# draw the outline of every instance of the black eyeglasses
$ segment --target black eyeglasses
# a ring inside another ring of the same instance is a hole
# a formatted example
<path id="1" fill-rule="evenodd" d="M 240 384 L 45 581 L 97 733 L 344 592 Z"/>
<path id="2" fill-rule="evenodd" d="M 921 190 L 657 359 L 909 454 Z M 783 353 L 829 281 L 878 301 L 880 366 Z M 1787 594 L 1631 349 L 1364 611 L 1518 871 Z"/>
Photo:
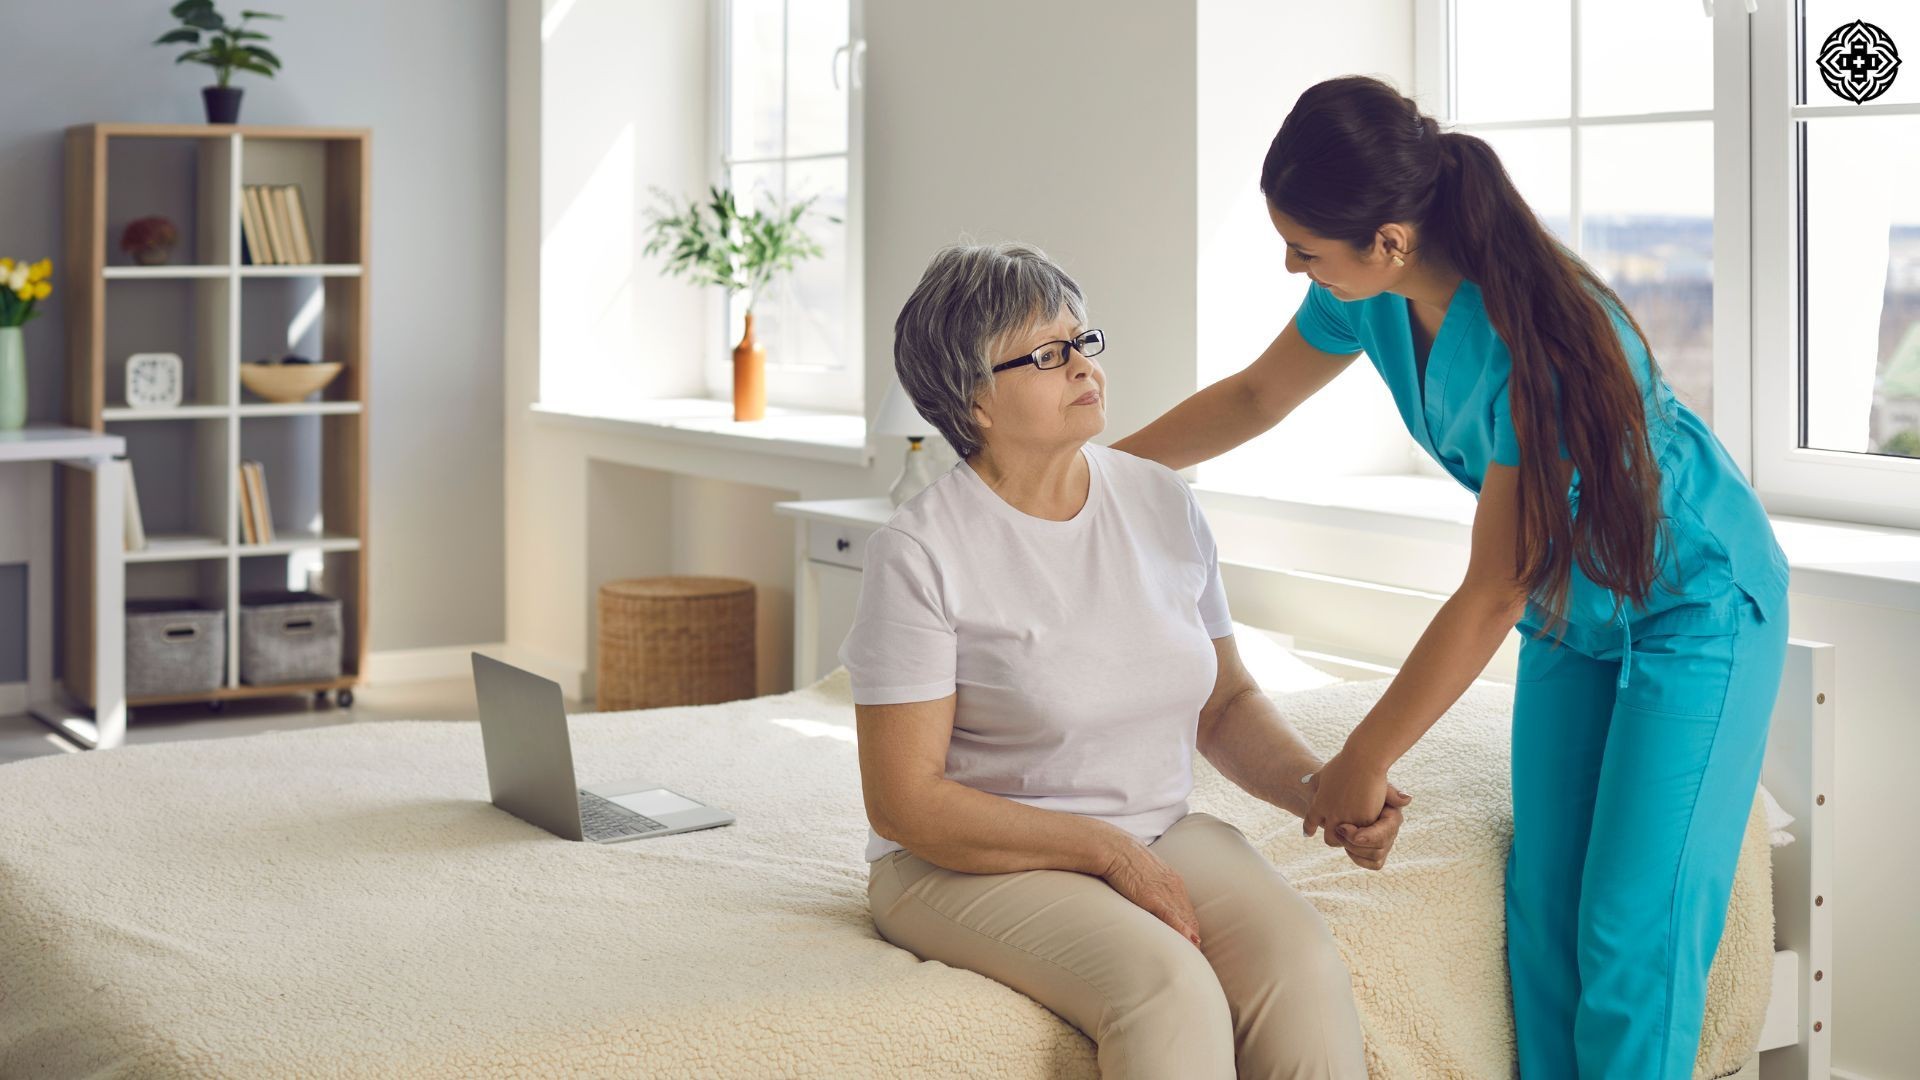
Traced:
<path id="1" fill-rule="evenodd" d="M 992 366 L 991 371 L 996 373 L 1014 367 L 1030 363 L 1040 370 L 1046 370 L 1062 366 L 1068 361 L 1070 348 L 1080 352 L 1083 357 L 1091 357 L 1101 353 L 1105 344 L 1104 331 L 1097 329 L 1091 329 L 1070 340 L 1057 340 L 1046 343 L 1024 356 Z"/>

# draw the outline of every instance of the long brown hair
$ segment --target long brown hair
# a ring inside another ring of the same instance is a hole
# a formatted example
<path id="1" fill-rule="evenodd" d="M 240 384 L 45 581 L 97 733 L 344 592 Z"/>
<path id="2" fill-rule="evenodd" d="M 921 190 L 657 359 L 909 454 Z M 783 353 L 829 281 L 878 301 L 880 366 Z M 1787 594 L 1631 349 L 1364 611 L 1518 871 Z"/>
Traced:
<path id="1" fill-rule="evenodd" d="M 1647 336 L 1613 290 L 1543 226 L 1515 188 L 1493 148 L 1476 136 L 1441 129 L 1410 100 L 1377 78 L 1349 76 L 1324 81 L 1304 92 L 1271 144 L 1259 179 L 1262 191 L 1275 208 L 1314 232 L 1370 252 L 1380 226 L 1390 222 L 1414 222 L 1418 245 L 1479 286 L 1491 324 L 1511 354 L 1510 406 L 1520 447 L 1520 522 L 1514 577 L 1552 614 L 1556 629 L 1565 618 L 1572 563 L 1617 596 L 1644 605 L 1658 573 L 1657 532 L 1661 518 L 1660 472 L 1652 454 L 1641 392 L 1601 297 L 1616 305 L 1645 345 Z M 1577 515 L 1560 476 L 1557 449 L 1563 439 L 1578 476 Z"/>

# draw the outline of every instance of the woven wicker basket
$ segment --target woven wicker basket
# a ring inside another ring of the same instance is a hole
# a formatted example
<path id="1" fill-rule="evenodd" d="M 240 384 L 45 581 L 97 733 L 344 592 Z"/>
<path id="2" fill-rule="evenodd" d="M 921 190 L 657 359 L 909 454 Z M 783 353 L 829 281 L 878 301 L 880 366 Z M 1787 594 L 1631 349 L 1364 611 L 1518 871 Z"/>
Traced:
<path id="1" fill-rule="evenodd" d="M 673 576 L 608 582 L 599 589 L 599 629 L 596 709 L 610 711 L 718 703 L 752 697 L 756 690 L 755 593 L 752 582 L 728 578 Z"/>

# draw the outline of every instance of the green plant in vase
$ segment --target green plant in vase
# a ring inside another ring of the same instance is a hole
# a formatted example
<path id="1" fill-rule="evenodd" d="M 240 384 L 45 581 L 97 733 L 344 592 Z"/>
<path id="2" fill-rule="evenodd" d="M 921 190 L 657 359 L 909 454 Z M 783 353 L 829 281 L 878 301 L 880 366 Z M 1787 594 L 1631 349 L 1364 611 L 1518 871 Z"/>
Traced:
<path id="1" fill-rule="evenodd" d="M 742 213 L 731 190 L 711 186 L 706 203 L 689 199 L 683 205 L 659 188 L 653 191 L 662 205 L 649 213 L 650 240 L 644 250 L 648 256 L 666 253 L 666 274 L 725 289 L 729 297 L 740 292 L 748 295 L 744 333 L 733 353 L 734 420 L 757 421 L 765 416 L 765 349 L 754 337 L 754 306 L 770 284 L 804 259 L 823 256 L 825 250 L 800 227 L 816 199 L 810 197 L 785 206 Z M 820 214 L 835 224 L 839 218 Z"/>
<path id="2" fill-rule="evenodd" d="M 230 26 L 211 0 L 180 0 L 170 8 L 170 16 L 184 24 L 155 40 L 154 45 L 190 44 L 195 47 L 177 56 L 175 63 L 202 63 L 216 72 L 217 84 L 201 90 L 209 123 L 230 124 L 238 121 L 242 89 L 228 85 L 235 71 L 245 71 L 272 78 L 281 67 L 279 57 L 259 43 L 269 40 L 268 35 L 249 26 L 251 20 L 281 20 L 282 15 L 243 9 L 239 23 Z"/>
<path id="3" fill-rule="evenodd" d="M 0 257 L 0 430 L 16 430 L 24 426 L 27 407 L 27 398 L 23 330 L 24 324 L 39 315 L 39 303 L 51 295 L 52 262 L 47 258 L 34 263 Z"/>

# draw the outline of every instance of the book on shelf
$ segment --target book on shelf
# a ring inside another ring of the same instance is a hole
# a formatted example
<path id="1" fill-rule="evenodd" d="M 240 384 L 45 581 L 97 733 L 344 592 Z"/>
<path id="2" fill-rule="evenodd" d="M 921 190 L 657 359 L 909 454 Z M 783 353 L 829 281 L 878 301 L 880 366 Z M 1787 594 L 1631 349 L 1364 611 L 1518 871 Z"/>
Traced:
<path id="1" fill-rule="evenodd" d="M 293 262 L 300 264 L 311 264 L 313 260 L 305 238 L 301 233 L 294 207 L 296 189 L 291 185 L 279 185 L 270 189 L 276 212 L 279 217 L 283 234 L 287 236 L 292 255 Z"/>
<path id="2" fill-rule="evenodd" d="M 122 472 L 124 500 L 124 551 L 136 551 L 147 547 L 147 539 L 140 510 L 131 460 L 124 458 L 115 459 Z"/>
<path id="3" fill-rule="evenodd" d="M 263 465 L 258 461 L 252 461 L 252 465 L 257 501 L 256 509 L 258 517 L 257 529 L 263 537 L 262 542 L 269 543 L 275 539 L 270 500 Z"/>
<path id="4" fill-rule="evenodd" d="M 257 189 L 250 185 L 242 188 L 242 229 L 251 263 L 255 265 L 274 265 L 277 261 L 266 230 L 263 210 Z"/>
<path id="5" fill-rule="evenodd" d="M 243 541 L 247 544 L 261 544 L 273 542 L 274 534 L 263 468 L 258 461 L 246 460 L 241 463 L 239 480 L 241 496 L 241 528 Z"/>
<path id="6" fill-rule="evenodd" d="M 243 190 L 242 224 L 243 238 L 257 263 L 281 265 L 311 265 L 317 260 L 304 204 L 298 185 L 244 185 Z"/>
<path id="7" fill-rule="evenodd" d="M 308 223 L 300 188 L 296 185 L 287 185 L 284 190 L 293 231 L 302 263 L 313 264 L 318 261 L 313 245 L 313 239 Z"/>
<path id="8" fill-rule="evenodd" d="M 244 544 L 252 545 L 258 542 L 253 511 L 254 498 L 251 486 L 251 475 L 246 463 L 242 462 L 237 471 L 237 479 L 240 498 L 239 514 L 241 538 Z"/>
<path id="9" fill-rule="evenodd" d="M 283 230 L 283 225 L 271 189 L 263 185 L 256 185 L 255 189 L 266 225 L 266 230 L 277 264 L 291 264 L 295 262 L 289 238 Z"/>
<path id="10" fill-rule="evenodd" d="M 251 205 L 242 187 L 238 206 L 241 234 L 241 260 L 243 265 L 259 265 L 264 263 L 264 253 L 260 246 Z"/>

